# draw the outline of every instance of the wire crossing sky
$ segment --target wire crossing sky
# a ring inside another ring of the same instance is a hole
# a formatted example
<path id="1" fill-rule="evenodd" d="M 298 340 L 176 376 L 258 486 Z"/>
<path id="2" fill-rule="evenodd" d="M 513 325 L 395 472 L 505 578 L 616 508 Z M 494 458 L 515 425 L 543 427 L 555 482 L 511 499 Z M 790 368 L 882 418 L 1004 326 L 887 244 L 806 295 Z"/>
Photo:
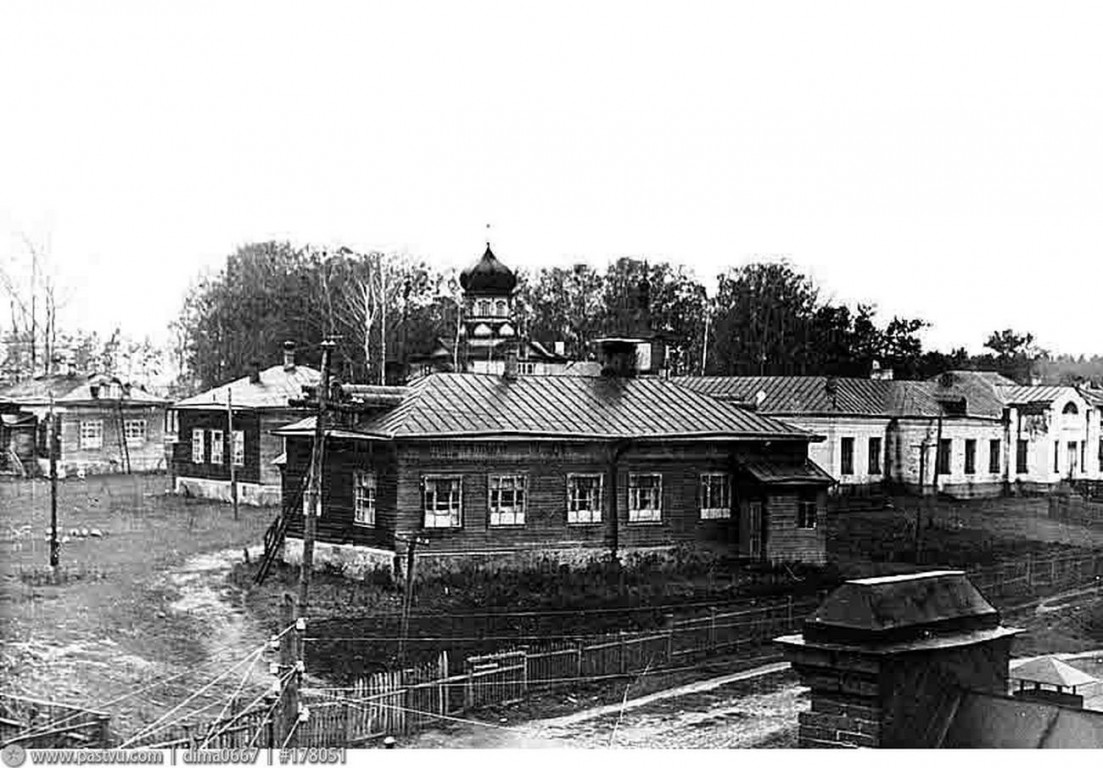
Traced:
<path id="1" fill-rule="evenodd" d="M 838 300 L 875 302 L 883 315 L 917 315 L 932 321 L 927 346 L 979 350 L 988 332 L 1008 326 L 1034 333 L 1042 346 L 1059 352 L 1100 353 L 1095 295 L 1103 281 L 1103 46 L 1098 45 L 1099 13 L 1091 3 L 551 2 L 160 3 L 143 2 L 7 2 L 0 10 L 0 265 L 22 257 L 22 234 L 45 245 L 68 293 L 59 324 L 163 339 L 191 280 L 246 242 L 272 238 L 406 252 L 444 266 L 464 266 L 480 255 L 490 222 L 495 252 L 509 265 L 531 268 L 634 256 L 689 264 L 709 286 L 723 269 L 758 258 L 785 256 Z"/>

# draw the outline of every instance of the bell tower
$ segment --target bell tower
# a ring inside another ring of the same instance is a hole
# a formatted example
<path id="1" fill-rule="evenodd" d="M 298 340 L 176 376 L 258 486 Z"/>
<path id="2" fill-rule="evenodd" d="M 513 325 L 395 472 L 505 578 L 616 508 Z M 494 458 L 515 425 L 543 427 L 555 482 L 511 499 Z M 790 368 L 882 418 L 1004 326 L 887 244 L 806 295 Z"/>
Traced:
<path id="1" fill-rule="evenodd" d="M 464 359 L 460 366 L 461 370 L 490 373 L 499 371 L 504 364 L 505 347 L 514 342 L 517 332 L 514 317 L 514 293 L 517 283 L 517 276 L 496 258 L 488 241 L 486 250 L 480 260 L 460 274 L 460 284 L 463 290 L 464 320 Z"/>

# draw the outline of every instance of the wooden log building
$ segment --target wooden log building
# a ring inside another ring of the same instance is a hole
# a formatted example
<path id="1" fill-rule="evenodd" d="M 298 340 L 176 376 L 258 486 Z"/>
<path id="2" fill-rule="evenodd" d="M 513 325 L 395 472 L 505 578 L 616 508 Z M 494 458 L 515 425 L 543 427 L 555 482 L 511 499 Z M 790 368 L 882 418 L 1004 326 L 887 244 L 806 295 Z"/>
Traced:
<path id="1" fill-rule="evenodd" d="M 244 377 L 177 402 L 172 410 L 176 439 L 172 446 L 173 485 L 176 493 L 227 501 L 231 499 L 231 463 L 235 472 L 241 503 L 259 505 L 279 505 L 281 496 L 281 476 L 278 464 L 282 459 L 284 441 L 273 431 L 303 417 L 305 410 L 289 405 L 291 400 L 301 399 L 304 387 L 317 386 L 321 375 L 316 369 L 296 364 L 294 343 L 285 342 L 283 363 L 263 370 L 256 368 Z M 233 409 L 232 431 L 228 409 L 230 403 Z"/>
<path id="2" fill-rule="evenodd" d="M 317 527 L 316 563 L 335 563 L 353 574 L 391 566 L 413 536 L 430 541 L 419 552 L 420 561 L 442 565 L 476 557 L 505 562 L 550 556 L 565 563 L 694 543 L 755 560 L 821 562 L 825 560 L 824 497 L 831 478 L 808 458 L 808 445 L 817 437 L 766 416 L 738 410 L 647 371 L 626 371 L 618 355 L 636 360 L 634 347 L 617 338 L 604 345 L 606 376 L 516 376 L 508 359 L 504 375 L 440 373 L 425 376 L 407 388 L 347 387 L 325 432 L 322 511 Z M 300 559 L 304 489 L 310 469 L 314 416 L 277 431 L 286 438 L 284 505 L 288 528 L 285 560 Z"/>

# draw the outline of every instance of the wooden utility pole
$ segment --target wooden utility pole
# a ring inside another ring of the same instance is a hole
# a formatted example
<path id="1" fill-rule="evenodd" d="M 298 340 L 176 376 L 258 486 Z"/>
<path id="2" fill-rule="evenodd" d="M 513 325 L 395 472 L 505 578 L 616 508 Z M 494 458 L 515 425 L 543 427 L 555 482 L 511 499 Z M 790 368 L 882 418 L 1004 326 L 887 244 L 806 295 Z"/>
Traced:
<path id="1" fill-rule="evenodd" d="M 60 546 L 57 527 L 57 506 L 58 484 L 57 468 L 59 439 L 57 425 L 57 414 L 54 409 L 52 394 L 49 401 L 49 456 L 51 491 L 51 526 L 50 549 L 50 566 L 54 568 L 58 567 Z"/>
<path id="2" fill-rule="evenodd" d="M 398 656 L 400 669 L 405 665 L 410 616 L 414 594 L 414 586 L 416 563 L 416 546 L 419 542 L 418 536 L 410 536 L 407 540 L 407 560 L 405 574 L 405 587 Z"/>
<path id="3" fill-rule="evenodd" d="M 281 611 L 281 623 L 286 628 L 295 622 L 296 628 L 285 633 L 281 639 L 280 650 L 279 676 L 288 671 L 295 670 L 289 677 L 285 689 L 281 694 L 280 714 L 275 718 L 278 723 L 277 732 L 281 746 L 292 732 L 299 717 L 301 676 L 299 669 L 303 656 L 303 640 L 295 617 L 296 613 L 295 600 L 291 594 L 285 594 Z"/>
<path id="4" fill-rule="evenodd" d="M 303 543 L 302 562 L 300 572 L 300 589 L 297 616 L 304 617 L 308 609 L 309 586 L 313 565 L 314 541 L 316 530 L 316 522 L 321 512 L 322 490 L 322 478 L 324 463 L 324 446 L 326 410 L 330 383 L 330 360 L 335 344 L 330 337 L 321 343 L 322 350 L 321 379 L 317 392 L 317 409 L 308 490 L 308 504 L 304 508 Z"/>
<path id="5" fill-rule="evenodd" d="M 236 441 L 234 429 L 232 402 L 232 393 L 229 389 L 227 392 L 227 433 L 229 437 L 230 449 L 230 456 L 229 469 L 231 498 L 233 509 L 233 516 L 236 521 L 239 517 L 239 510 L 238 491 L 236 473 Z"/>

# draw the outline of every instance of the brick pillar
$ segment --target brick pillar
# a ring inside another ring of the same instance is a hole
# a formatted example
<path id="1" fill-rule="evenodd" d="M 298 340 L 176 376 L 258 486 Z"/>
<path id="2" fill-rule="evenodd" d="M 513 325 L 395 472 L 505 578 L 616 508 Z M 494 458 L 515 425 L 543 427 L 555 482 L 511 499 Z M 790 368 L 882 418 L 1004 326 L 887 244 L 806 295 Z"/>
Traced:
<path id="1" fill-rule="evenodd" d="M 799 746 L 804 747 L 876 747 L 919 748 L 939 746 L 948 729 L 961 694 L 970 690 L 1006 696 L 1011 642 L 1017 631 L 1000 626 L 998 614 L 960 570 L 850 581 L 834 591 L 804 624 L 803 633 L 776 639 L 803 683 L 811 689 L 811 710 L 799 714 Z"/>

